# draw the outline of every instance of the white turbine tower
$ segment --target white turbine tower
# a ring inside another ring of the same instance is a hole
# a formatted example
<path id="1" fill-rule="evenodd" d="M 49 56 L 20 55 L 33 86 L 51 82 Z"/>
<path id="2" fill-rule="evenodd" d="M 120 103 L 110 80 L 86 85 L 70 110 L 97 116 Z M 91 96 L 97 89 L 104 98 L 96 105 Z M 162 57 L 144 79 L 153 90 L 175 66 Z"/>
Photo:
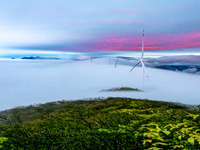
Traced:
<path id="1" fill-rule="evenodd" d="M 145 72 L 145 67 L 144 62 L 148 60 L 143 59 L 144 53 L 144 30 L 143 28 L 143 33 L 142 42 L 142 46 L 141 57 L 138 63 L 134 66 L 132 68 L 130 71 L 131 72 L 135 67 L 141 63 L 142 65 L 142 70 L 143 80 L 144 82 Z M 146 77 L 148 78 L 147 74 Z"/>

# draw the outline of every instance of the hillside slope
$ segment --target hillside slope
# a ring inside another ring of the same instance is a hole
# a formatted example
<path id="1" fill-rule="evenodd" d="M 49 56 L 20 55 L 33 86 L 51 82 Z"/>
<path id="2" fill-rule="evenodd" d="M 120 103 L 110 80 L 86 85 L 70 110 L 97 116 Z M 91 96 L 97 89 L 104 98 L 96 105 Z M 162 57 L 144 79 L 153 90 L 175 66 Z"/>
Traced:
<path id="1" fill-rule="evenodd" d="M 67 149 L 126 149 L 154 149 L 158 148 L 165 149 L 172 149 L 181 148 L 192 149 L 200 146 L 200 136 L 199 131 L 200 127 L 199 110 L 197 109 L 190 110 L 185 106 L 167 102 L 163 102 L 125 98 L 109 98 L 105 99 L 97 99 L 85 101 L 82 100 L 69 102 L 65 101 L 55 102 L 39 105 L 12 109 L 5 112 L 1 116 L 1 124 L 0 128 L 1 146 L 2 149 L 26 149 L 30 150 Z"/>

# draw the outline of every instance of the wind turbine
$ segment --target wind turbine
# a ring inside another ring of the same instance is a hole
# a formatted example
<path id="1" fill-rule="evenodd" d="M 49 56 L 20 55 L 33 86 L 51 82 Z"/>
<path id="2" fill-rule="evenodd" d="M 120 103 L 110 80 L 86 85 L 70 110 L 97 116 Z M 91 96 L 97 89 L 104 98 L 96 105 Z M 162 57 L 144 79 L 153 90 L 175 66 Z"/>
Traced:
<path id="1" fill-rule="evenodd" d="M 93 60 L 92 56 L 91 55 L 91 64 Z"/>
<path id="2" fill-rule="evenodd" d="M 117 59 L 115 63 L 114 67 L 117 67 L 117 65 L 119 61 L 119 59 L 124 60 L 132 60 L 132 58 L 130 57 L 123 56 L 120 56 L 116 57 Z"/>
<path id="3" fill-rule="evenodd" d="M 119 59 L 119 56 L 118 56 L 114 67 L 116 67 Z"/>
<path id="4" fill-rule="evenodd" d="M 143 80 L 144 82 L 145 72 L 145 67 L 144 62 L 148 60 L 143 59 L 144 53 L 144 28 L 143 30 L 142 42 L 142 46 L 141 57 L 138 63 L 134 66 L 132 68 L 130 71 L 130 72 L 137 66 L 141 63 L 142 64 L 142 68 Z M 145 76 L 148 78 L 148 75 Z"/>

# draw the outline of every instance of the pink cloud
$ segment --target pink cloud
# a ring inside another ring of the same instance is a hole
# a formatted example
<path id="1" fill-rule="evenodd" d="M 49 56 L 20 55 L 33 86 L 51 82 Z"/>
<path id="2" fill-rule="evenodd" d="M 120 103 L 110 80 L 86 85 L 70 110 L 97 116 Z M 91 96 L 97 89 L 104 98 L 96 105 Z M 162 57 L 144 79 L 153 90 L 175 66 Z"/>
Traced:
<path id="1" fill-rule="evenodd" d="M 155 35 L 145 35 L 145 50 L 163 50 L 172 49 L 191 48 L 200 48 L 200 31 L 195 31 L 197 32 L 183 33 L 175 34 Z M 141 48 L 141 43 L 142 39 L 141 36 L 129 35 L 113 34 L 115 35 L 106 35 L 102 37 L 99 39 L 92 41 L 88 41 L 86 45 L 90 47 L 91 50 L 98 50 L 102 51 L 111 50 L 140 50 Z"/>

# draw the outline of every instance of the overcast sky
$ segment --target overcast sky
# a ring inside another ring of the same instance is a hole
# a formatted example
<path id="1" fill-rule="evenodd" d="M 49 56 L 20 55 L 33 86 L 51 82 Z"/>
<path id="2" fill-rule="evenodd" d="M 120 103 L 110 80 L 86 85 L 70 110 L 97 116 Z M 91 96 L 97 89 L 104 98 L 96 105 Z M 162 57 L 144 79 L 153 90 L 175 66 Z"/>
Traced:
<path id="1" fill-rule="evenodd" d="M 0 9 L 0 48 L 9 48 L 25 50 L 60 51 L 71 51 L 75 52 L 79 51 L 83 52 L 125 50 L 137 50 L 141 49 L 141 41 L 142 29 L 145 29 L 145 50 L 158 50 L 183 49 L 200 48 L 200 0 L 140 0 L 1 0 Z"/>

